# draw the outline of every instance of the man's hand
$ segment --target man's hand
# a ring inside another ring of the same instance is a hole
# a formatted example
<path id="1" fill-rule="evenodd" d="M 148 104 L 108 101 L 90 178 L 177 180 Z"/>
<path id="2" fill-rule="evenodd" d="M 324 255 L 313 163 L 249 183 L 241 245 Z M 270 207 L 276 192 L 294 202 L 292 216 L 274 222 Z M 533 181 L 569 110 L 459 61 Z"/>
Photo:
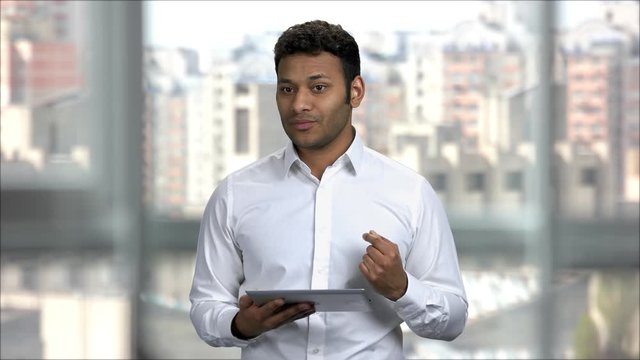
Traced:
<path id="1" fill-rule="evenodd" d="M 365 277 L 374 288 L 381 294 L 390 300 L 395 301 L 404 295 L 406 291 L 408 283 L 408 279 L 403 267 L 399 250 L 396 244 L 377 234 L 372 230 L 367 233 L 363 234 L 363 239 L 371 244 L 367 248 L 362 261 L 359 265 L 360 270 Z"/>
<path id="2" fill-rule="evenodd" d="M 313 304 L 306 303 L 290 304 L 285 305 L 284 299 L 276 299 L 260 306 L 256 305 L 248 295 L 243 295 L 239 300 L 239 311 L 234 318 L 231 325 L 232 334 L 237 337 L 243 339 L 249 339 L 257 336 L 266 331 L 274 329 L 291 322 L 308 316 L 316 312 Z"/>

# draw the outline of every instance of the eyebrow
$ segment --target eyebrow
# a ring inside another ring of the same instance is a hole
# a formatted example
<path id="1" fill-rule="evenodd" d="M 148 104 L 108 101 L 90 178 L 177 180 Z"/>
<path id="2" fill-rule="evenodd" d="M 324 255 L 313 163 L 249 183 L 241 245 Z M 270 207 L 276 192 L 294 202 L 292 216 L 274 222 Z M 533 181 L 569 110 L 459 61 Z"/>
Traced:
<path id="1" fill-rule="evenodd" d="M 331 79 L 327 75 L 323 73 L 318 73 L 320 74 L 315 74 L 308 77 L 307 80 L 315 81 L 316 80 L 324 78 L 329 79 Z M 293 83 L 293 81 L 289 79 L 285 78 L 282 78 L 277 80 L 278 83 Z"/>

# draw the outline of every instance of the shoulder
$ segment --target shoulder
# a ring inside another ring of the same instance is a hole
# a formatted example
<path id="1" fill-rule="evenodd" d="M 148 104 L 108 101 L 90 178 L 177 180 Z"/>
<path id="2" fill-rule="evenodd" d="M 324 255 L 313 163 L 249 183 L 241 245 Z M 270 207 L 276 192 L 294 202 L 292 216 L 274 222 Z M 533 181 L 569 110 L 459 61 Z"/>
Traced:
<path id="1" fill-rule="evenodd" d="M 284 156 L 285 148 L 283 148 L 238 169 L 230 173 L 223 181 L 234 184 L 242 183 L 247 181 L 256 182 L 271 181 L 273 178 L 281 176 L 284 172 Z"/>
<path id="2" fill-rule="evenodd" d="M 385 187 L 385 191 L 394 193 L 396 195 L 404 195 L 403 198 L 410 202 L 415 201 L 419 202 L 425 200 L 429 202 L 438 201 L 436 192 L 426 178 L 415 170 L 400 162 L 369 148 L 365 147 L 362 167 L 365 178 L 372 182 Z"/>
<path id="3" fill-rule="evenodd" d="M 233 171 L 223 178 L 216 186 L 213 192 L 213 197 L 220 198 L 225 198 L 231 196 L 234 192 L 241 191 L 246 191 L 242 188 L 253 183 L 253 185 L 273 183 L 277 179 L 283 177 L 284 171 L 283 169 L 284 165 L 283 156 L 284 158 L 284 148 L 283 148 L 238 169 Z"/>
<path id="4" fill-rule="evenodd" d="M 370 148 L 366 147 L 364 149 L 363 166 L 364 170 L 372 176 L 388 178 L 390 180 L 399 181 L 404 184 L 412 184 L 416 186 L 421 186 L 428 183 L 424 176 L 423 176 L 413 169 L 402 163 L 378 152 Z"/>

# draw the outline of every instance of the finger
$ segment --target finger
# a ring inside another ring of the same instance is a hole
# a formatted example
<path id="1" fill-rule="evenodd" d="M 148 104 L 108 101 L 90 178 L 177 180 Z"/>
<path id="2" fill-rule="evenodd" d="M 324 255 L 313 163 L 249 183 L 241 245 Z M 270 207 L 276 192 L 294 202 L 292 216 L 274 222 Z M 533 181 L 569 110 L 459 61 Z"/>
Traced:
<path id="1" fill-rule="evenodd" d="M 365 250 L 365 253 L 371 256 L 374 260 L 378 261 L 382 261 L 387 254 L 392 254 L 394 251 L 393 247 L 380 242 L 379 239 L 371 241 L 364 239 L 371 243 Z"/>
<path id="2" fill-rule="evenodd" d="M 370 230 L 369 232 L 363 234 L 363 236 L 362 236 L 364 240 L 370 243 L 375 247 L 381 250 L 388 248 L 389 246 L 393 244 L 393 243 L 375 232 L 374 230 Z"/>
<path id="3" fill-rule="evenodd" d="M 315 312 L 314 308 L 313 310 L 309 310 L 298 315 L 289 320 L 291 322 L 296 321 L 303 318 L 307 317 L 315 313 Z"/>
<path id="4" fill-rule="evenodd" d="M 362 259 L 362 262 L 366 267 L 370 276 L 374 276 L 376 274 L 380 273 L 381 269 L 381 266 L 377 263 L 369 256 L 365 254 Z"/>
<path id="5" fill-rule="evenodd" d="M 281 307 L 285 304 L 284 299 L 279 298 L 268 302 L 262 305 L 260 308 L 263 313 L 264 314 L 268 316 L 279 311 Z"/>
<path id="6" fill-rule="evenodd" d="M 367 255 L 375 262 L 380 264 L 384 261 L 385 255 L 377 248 L 372 245 L 371 245 L 367 247 L 366 251 L 366 255 Z"/>
<path id="7" fill-rule="evenodd" d="M 239 300 L 239 307 L 243 309 L 248 308 L 255 303 L 253 301 L 248 295 L 244 294 L 246 295 L 241 296 Z"/>
<path id="8" fill-rule="evenodd" d="M 291 321 L 295 318 L 314 309 L 313 305 L 308 303 L 299 303 L 289 307 L 275 314 L 267 321 L 269 326 L 274 328 Z"/>
<path id="9" fill-rule="evenodd" d="M 397 255 L 399 254 L 399 249 L 396 243 L 378 234 L 372 229 L 370 232 L 363 235 L 363 237 L 366 241 L 370 242 L 372 246 L 379 250 L 385 256 L 394 254 Z"/>
<path id="10" fill-rule="evenodd" d="M 304 305 L 302 305 L 306 303 L 303 303 L 299 304 L 292 304 L 297 307 L 297 312 L 288 319 L 288 321 L 294 321 L 304 317 L 306 317 L 314 313 L 315 313 L 315 307 L 312 303 L 307 303 L 308 307 Z"/>
<path id="11" fill-rule="evenodd" d="M 364 262 L 364 259 L 363 261 L 359 263 L 359 268 L 362 274 L 363 274 L 368 280 L 370 276 L 370 272 L 368 268 Z"/>
<path id="12" fill-rule="evenodd" d="M 376 273 L 375 275 L 374 269 L 370 268 L 366 261 L 363 260 L 359 265 L 359 268 L 364 277 L 371 283 L 375 282 L 377 278 Z"/>

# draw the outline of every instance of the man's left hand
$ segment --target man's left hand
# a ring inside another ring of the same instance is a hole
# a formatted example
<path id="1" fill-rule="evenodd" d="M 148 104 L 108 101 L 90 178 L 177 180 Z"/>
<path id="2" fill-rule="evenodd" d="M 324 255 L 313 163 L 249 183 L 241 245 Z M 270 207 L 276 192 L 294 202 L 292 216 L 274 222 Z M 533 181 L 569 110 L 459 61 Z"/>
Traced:
<path id="1" fill-rule="evenodd" d="M 404 295 L 406 291 L 408 283 L 408 279 L 403 267 L 399 250 L 397 244 L 379 235 L 372 230 L 362 235 L 363 239 L 371 244 L 367 248 L 362 261 L 359 265 L 360 270 L 365 277 L 378 292 L 390 300 L 395 301 Z"/>

